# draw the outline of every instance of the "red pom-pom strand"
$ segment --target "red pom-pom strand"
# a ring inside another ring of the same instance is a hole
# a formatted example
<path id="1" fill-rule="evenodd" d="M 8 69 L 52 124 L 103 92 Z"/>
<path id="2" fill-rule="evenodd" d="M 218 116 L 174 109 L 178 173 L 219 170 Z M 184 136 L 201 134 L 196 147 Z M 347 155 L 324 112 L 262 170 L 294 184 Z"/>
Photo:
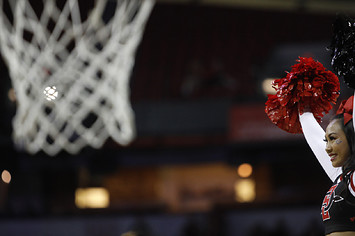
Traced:
<path id="1" fill-rule="evenodd" d="M 287 73 L 286 77 L 279 79 L 273 80 L 273 86 L 276 91 L 276 95 L 268 95 L 268 99 L 266 103 L 265 111 L 272 122 L 285 131 L 292 133 L 302 133 L 301 125 L 299 121 L 298 112 L 303 113 L 305 108 L 310 109 L 317 121 L 320 122 L 322 117 L 332 109 L 331 103 L 335 104 L 338 97 L 339 96 L 340 86 L 338 77 L 332 72 L 327 70 L 320 62 L 315 61 L 311 58 L 299 57 L 298 63 L 292 66 L 291 72 Z"/>

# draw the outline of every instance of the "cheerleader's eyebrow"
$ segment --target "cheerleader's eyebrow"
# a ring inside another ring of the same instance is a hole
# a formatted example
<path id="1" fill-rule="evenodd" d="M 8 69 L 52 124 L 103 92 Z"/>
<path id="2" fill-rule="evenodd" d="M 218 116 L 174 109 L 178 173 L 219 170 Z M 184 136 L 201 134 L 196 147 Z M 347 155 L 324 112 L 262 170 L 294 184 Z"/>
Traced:
<path id="1" fill-rule="evenodd" d="M 331 137 L 332 135 L 336 135 L 338 133 L 333 132 L 325 136 L 325 139 L 327 137 Z"/>

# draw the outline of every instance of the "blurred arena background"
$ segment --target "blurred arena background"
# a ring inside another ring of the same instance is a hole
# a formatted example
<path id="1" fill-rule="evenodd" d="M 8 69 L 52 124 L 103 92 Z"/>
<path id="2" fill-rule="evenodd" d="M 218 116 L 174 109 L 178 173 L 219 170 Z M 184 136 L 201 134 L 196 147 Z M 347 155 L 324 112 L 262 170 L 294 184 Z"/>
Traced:
<path id="1" fill-rule="evenodd" d="M 252 235 L 324 235 L 319 210 L 324 193 L 328 190 L 329 180 L 318 164 L 302 135 L 292 135 L 280 130 L 269 121 L 263 110 L 271 79 L 283 77 L 299 56 L 311 56 L 330 69 L 330 56 L 326 50 L 332 35 L 332 23 L 337 12 L 343 12 L 351 16 L 355 14 L 355 2 L 347 0 L 158 0 L 154 6 L 136 55 L 136 61 L 130 81 L 132 107 L 135 113 L 137 136 L 129 146 L 122 146 L 109 139 L 101 149 L 85 148 L 77 156 L 63 152 L 51 158 L 42 152 L 32 155 L 16 149 L 11 138 L 12 130 L 11 121 L 16 111 L 16 104 L 12 96 L 11 83 L 6 65 L 1 61 L 0 67 L 1 111 L 0 136 L 1 155 L 0 162 L 0 235 L 69 235 L 78 236 L 143 235 L 170 236 L 205 235 L 209 236 Z M 340 100 L 351 93 L 340 79 L 343 88 Z"/>

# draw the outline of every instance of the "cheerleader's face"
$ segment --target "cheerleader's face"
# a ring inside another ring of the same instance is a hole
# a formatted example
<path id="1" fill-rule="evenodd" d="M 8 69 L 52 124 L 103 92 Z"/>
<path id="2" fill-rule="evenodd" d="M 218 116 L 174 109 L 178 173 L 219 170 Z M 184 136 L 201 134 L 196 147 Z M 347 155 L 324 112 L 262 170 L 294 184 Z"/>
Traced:
<path id="1" fill-rule="evenodd" d="M 350 148 L 345 134 L 343 130 L 340 122 L 343 122 L 339 119 L 335 119 L 330 122 L 326 129 L 325 139 L 326 143 L 326 149 L 325 149 L 329 156 L 332 163 L 333 167 L 340 167 L 344 165 L 350 156 Z"/>

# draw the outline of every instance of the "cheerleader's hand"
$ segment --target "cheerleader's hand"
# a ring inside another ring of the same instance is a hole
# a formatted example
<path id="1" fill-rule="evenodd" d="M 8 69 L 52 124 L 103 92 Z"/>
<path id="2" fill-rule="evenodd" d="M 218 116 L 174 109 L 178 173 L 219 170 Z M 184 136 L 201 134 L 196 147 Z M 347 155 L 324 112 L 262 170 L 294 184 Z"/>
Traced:
<path id="1" fill-rule="evenodd" d="M 309 112 L 312 113 L 311 109 L 309 105 L 306 105 L 303 110 L 303 113 Z"/>

